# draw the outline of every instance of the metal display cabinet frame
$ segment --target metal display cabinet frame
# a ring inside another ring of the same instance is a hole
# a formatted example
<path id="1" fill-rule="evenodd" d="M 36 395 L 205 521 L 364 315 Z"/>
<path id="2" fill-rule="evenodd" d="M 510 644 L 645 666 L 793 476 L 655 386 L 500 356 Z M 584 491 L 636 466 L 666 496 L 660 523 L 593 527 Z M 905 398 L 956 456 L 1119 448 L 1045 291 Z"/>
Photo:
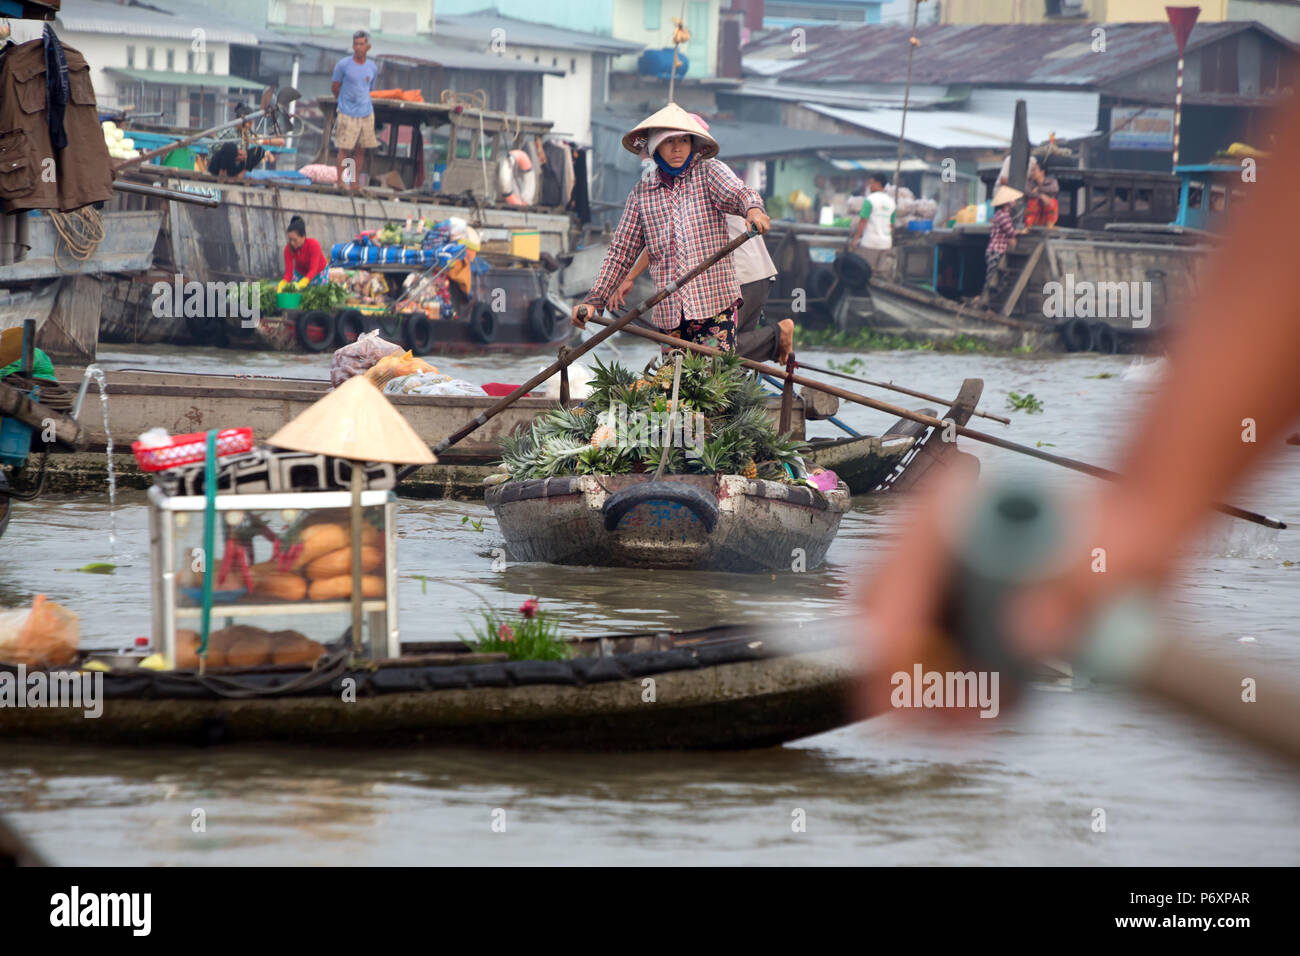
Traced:
<path id="1" fill-rule="evenodd" d="M 178 607 L 176 579 L 180 569 L 176 567 L 177 515 L 187 514 L 201 518 L 206 508 L 205 496 L 169 496 L 156 485 L 149 490 L 152 581 L 152 637 L 155 648 L 161 649 L 168 667 L 175 667 L 176 651 L 175 633 L 178 621 L 194 620 L 196 629 L 202 612 L 200 607 Z M 391 490 L 368 490 L 361 493 L 361 508 L 384 508 L 385 593 L 382 599 L 363 599 L 368 652 L 372 658 L 400 656 L 399 614 L 397 601 L 396 496 Z M 216 512 L 301 511 L 348 510 L 352 504 L 352 493 L 345 491 L 218 495 L 215 499 Z M 212 618 L 242 619 L 263 616 L 348 613 L 352 604 L 349 599 L 321 601 L 225 603 L 213 605 Z"/>

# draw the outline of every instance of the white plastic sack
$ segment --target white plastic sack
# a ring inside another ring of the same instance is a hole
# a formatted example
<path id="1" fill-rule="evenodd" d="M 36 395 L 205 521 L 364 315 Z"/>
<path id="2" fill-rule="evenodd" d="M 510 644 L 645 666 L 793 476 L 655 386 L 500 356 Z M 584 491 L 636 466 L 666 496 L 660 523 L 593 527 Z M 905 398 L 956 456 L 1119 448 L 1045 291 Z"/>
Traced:
<path id="1" fill-rule="evenodd" d="M 484 393 L 481 387 L 467 381 L 454 379 L 444 374 L 427 372 L 403 376 L 389 381 L 384 388 L 386 394 L 452 396 L 463 395 L 482 397 Z"/>

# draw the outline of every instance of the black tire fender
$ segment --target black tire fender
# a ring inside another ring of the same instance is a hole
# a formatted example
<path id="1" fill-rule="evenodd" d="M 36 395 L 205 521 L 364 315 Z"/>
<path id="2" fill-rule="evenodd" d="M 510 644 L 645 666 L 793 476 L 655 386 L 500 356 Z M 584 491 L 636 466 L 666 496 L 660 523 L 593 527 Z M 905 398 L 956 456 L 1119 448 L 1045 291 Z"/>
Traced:
<path id="1" fill-rule="evenodd" d="M 434 324 L 426 315 L 418 312 L 405 314 L 402 320 L 402 334 L 403 344 L 417 356 L 425 354 L 431 351 L 436 338 Z"/>
<path id="2" fill-rule="evenodd" d="M 369 330 L 369 325 L 367 319 L 358 309 L 347 309 L 336 314 L 336 332 L 341 346 L 353 343 L 363 334 Z"/>
<path id="3" fill-rule="evenodd" d="M 835 285 L 837 277 L 834 269 L 823 265 L 817 265 L 810 272 L 807 281 L 807 294 L 810 299 L 821 299 L 827 297 Z"/>
<path id="4" fill-rule="evenodd" d="M 701 521 L 707 532 L 712 532 L 718 521 L 719 509 L 716 498 L 711 494 L 691 485 L 668 481 L 651 481 L 620 490 L 609 496 L 603 505 L 602 512 L 606 530 L 613 532 L 628 511 L 645 502 L 655 500 L 675 502 L 684 505 Z"/>
<path id="5" fill-rule="evenodd" d="M 294 319 L 295 335 L 300 346 L 308 352 L 319 353 L 333 348 L 337 335 L 337 325 L 333 314 L 318 310 L 297 313 Z M 308 334 L 308 328 L 320 328 L 322 334 L 319 340 Z"/>
<path id="6" fill-rule="evenodd" d="M 1092 351 L 1102 354 L 1116 354 L 1119 347 L 1119 339 L 1117 331 L 1107 323 L 1097 321 L 1090 330 L 1090 347 Z"/>
<path id="7" fill-rule="evenodd" d="M 485 302 L 476 302 L 471 308 L 468 321 L 470 334 L 477 341 L 482 344 L 489 344 L 495 340 L 497 329 L 496 316 Z"/>
<path id="8" fill-rule="evenodd" d="M 861 257 L 851 252 L 840 252 L 834 260 L 834 270 L 845 287 L 856 292 L 862 291 L 868 286 L 873 271 L 870 263 Z"/>
<path id="9" fill-rule="evenodd" d="M 1059 330 L 1063 344 L 1067 352 L 1076 352 L 1087 351 L 1091 346 L 1092 332 L 1087 321 L 1081 318 L 1073 318 L 1060 325 Z"/>
<path id="10" fill-rule="evenodd" d="M 554 307 L 543 297 L 537 297 L 529 304 L 527 316 L 530 335 L 538 342 L 550 342 L 554 338 L 557 319 Z"/>

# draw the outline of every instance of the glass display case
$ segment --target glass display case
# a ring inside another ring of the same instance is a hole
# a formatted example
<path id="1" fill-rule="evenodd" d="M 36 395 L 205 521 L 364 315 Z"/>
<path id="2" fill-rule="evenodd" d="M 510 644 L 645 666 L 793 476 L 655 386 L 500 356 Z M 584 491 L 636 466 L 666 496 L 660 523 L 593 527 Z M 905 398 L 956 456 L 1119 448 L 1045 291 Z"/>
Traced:
<path id="1" fill-rule="evenodd" d="M 291 639 L 325 646 L 349 639 L 352 620 L 351 493 L 346 491 L 216 495 L 213 555 L 204 554 L 206 498 L 202 496 L 169 496 L 157 485 L 149 490 L 153 581 L 153 642 L 170 667 L 184 666 L 187 641 L 191 648 L 201 627 L 204 567 L 211 561 L 214 582 L 209 634 L 266 634 L 263 645 L 245 645 L 242 656 L 229 662 L 233 667 L 285 662 L 268 651 L 263 661 L 255 648 Z M 362 645 L 369 657 L 397 657 L 400 653 L 397 601 L 396 498 L 391 490 L 362 491 Z"/>

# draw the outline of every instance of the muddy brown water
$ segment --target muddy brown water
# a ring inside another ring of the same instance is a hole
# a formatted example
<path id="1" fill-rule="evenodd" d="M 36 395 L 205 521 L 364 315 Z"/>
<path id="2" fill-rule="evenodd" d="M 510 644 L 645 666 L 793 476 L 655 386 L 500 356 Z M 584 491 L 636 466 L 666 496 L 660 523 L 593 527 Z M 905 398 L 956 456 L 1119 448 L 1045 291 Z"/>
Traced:
<path id="1" fill-rule="evenodd" d="M 124 750 L 0 743 L 0 811 L 56 863 L 106 864 L 723 863 L 1048 864 L 1295 864 L 1300 862 L 1300 777 L 1240 745 L 1109 686 L 1071 691 L 1037 689 L 1023 708 L 956 737 L 925 734 L 888 716 L 775 749 L 745 753 L 608 755 L 492 753 L 463 750 L 364 751 L 300 748 Z M 489 511 L 479 502 L 403 500 L 400 510 L 401 621 L 407 640 L 468 634 L 481 607 L 513 608 L 533 594 L 570 634 L 593 634 L 743 621 L 803 621 L 839 611 L 908 515 L 901 501 L 858 499 L 822 567 L 805 573 L 749 576 L 492 564 L 501 540 Z M 80 613 L 84 644 L 120 646 L 149 630 L 149 536 L 143 493 L 122 491 L 112 516 L 106 491 L 18 505 L 0 548 L 0 605 L 15 606 L 42 592 Z M 974 426 L 1109 466 L 1152 386 L 1123 356 L 998 356 L 897 352 L 865 355 L 864 375 L 950 395 L 966 375 L 986 379 L 984 406 L 1003 412 L 1008 391 L 1032 392 L 1045 404 L 1042 414 L 1011 413 L 1011 428 L 976 419 Z M 1300 530 L 1272 532 L 1224 519 L 1185 557 L 1186 576 L 1171 610 L 1171 626 L 1200 645 L 1260 658 L 1265 667 L 1300 678 Z M 101 365 L 328 377 L 318 357 L 156 347 L 102 353 Z M 1285 447 L 1233 502 L 1300 524 L 1300 449 Z M 962 442 L 990 476 L 1032 478 L 1051 488 L 1076 487 L 1088 479 L 997 449 Z M 546 362 L 535 358 L 432 360 L 443 370 L 474 381 L 521 380 Z M 850 405 L 839 417 L 864 432 L 884 428 L 892 417 Z M 623 348 L 625 364 L 642 364 L 652 352 L 639 344 Z M 91 561 L 117 564 L 113 576 L 76 572 Z M 847 361 L 852 355 L 808 352 L 809 362 Z M 865 393 L 912 406 L 925 404 L 862 386 Z M 1106 811 L 1107 832 L 1093 832 L 1097 809 Z M 203 810 L 206 832 L 194 832 L 195 810 Z M 836 434 L 830 423 L 814 423 L 813 434 Z"/>

